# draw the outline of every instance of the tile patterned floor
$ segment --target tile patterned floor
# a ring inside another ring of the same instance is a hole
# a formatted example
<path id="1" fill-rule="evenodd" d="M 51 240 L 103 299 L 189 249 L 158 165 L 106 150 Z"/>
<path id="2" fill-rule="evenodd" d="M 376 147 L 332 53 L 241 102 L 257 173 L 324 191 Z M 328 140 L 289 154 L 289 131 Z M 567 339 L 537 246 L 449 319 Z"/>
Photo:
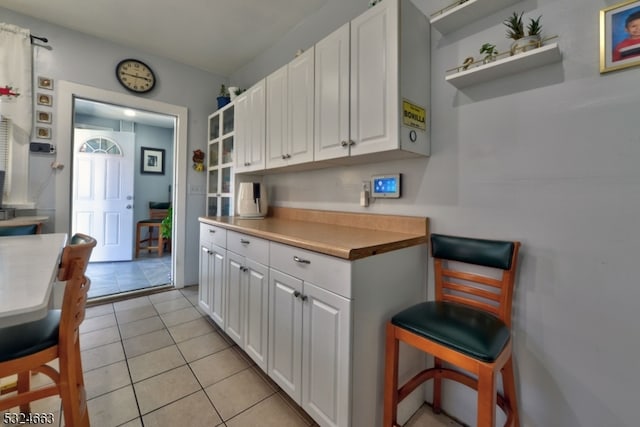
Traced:
<path id="1" fill-rule="evenodd" d="M 143 251 L 138 258 L 132 261 L 112 262 L 91 262 L 87 268 L 87 275 L 92 281 L 89 298 L 103 297 L 110 295 L 153 287 L 171 283 L 171 253 L 166 253 L 160 258 L 156 254 Z"/>
<path id="2" fill-rule="evenodd" d="M 188 426 L 193 427 L 257 427 L 316 426 L 314 422 L 294 403 L 224 334 L 197 309 L 197 287 L 189 287 L 87 308 L 86 318 L 81 327 L 81 343 L 83 366 L 92 427 Z M 409 427 L 441 427 L 459 425 L 444 416 L 435 416 L 428 407 L 424 407 L 405 425 Z M 54 412 L 57 424 L 60 402 L 57 396 L 32 403 L 33 412 Z M 37 374 L 31 381 L 36 386 L 47 378 Z"/>

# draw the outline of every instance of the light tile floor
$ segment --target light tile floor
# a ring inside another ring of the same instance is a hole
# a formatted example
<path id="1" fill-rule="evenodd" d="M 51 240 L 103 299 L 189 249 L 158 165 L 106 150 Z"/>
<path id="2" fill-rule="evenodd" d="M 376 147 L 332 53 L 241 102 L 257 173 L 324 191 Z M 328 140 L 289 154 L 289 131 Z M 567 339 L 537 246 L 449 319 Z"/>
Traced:
<path id="1" fill-rule="evenodd" d="M 233 342 L 204 316 L 197 307 L 197 287 L 189 287 L 87 308 L 85 320 L 81 326 L 81 348 L 88 403 L 92 427 L 188 426 L 193 427 L 257 427 L 316 426 L 313 420 L 284 394 Z M 437 416 L 425 405 L 406 425 L 410 427 L 442 427 L 459 425 L 442 415 Z M 32 403 L 32 412 L 54 412 L 57 425 L 60 402 L 57 396 Z M 36 375 L 31 379 L 34 386 L 47 377 Z"/>

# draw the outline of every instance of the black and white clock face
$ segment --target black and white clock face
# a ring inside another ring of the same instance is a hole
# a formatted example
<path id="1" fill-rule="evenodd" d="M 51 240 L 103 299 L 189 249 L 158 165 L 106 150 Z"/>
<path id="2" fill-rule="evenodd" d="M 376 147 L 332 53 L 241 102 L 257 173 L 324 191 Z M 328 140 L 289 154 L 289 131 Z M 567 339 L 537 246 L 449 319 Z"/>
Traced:
<path id="1" fill-rule="evenodd" d="M 128 90 L 138 93 L 145 93 L 150 91 L 154 88 L 156 80 L 153 72 L 149 66 L 138 60 L 132 59 L 126 59 L 119 62 L 116 68 L 116 75 L 119 82 Z"/>

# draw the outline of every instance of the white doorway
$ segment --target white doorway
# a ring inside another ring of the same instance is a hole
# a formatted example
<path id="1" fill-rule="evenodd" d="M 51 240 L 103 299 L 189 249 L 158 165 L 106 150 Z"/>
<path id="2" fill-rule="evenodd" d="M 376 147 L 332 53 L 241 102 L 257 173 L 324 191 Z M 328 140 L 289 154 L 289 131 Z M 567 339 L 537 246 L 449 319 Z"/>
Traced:
<path id="1" fill-rule="evenodd" d="M 188 164 L 187 157 L 187 133 L 188 113 L 187 108 L 122 93 L 115 92 L 61 80 L 58 87 L 57 115 L 59 119 L 56 131 L 57 149 L 56 161 L 63 166 L 56 174 L 55 232 L 71 233 L 72 167 L 73 113 L 74 98 L 80 98 L 118 105 L 123 105 L 136 109 L 173 116 L 175 120 L 175 135 L 173 148 L 174 162 L 173 160 L 172 189 L 186 189 Z M 184 260 L 186 255 L 185 231 L 186 203 L 186 191 L 174 191 L 171 200 L 173 206 L 172 267 L 172 276 L 175 288 L 185 287 L 185 263 L 178 260 Z"/>
<path id="2" fill-rule="evenodd" d="M 71 230 L 73 235 L 78 232 L 94 236 L 99 243 L 92 251 L 91 262 L 120 261 L 132 261 L 133 245 L 134 160 L 135 133 L 84 129 L 74 129 L 73 159 L 72 220 Z"/>

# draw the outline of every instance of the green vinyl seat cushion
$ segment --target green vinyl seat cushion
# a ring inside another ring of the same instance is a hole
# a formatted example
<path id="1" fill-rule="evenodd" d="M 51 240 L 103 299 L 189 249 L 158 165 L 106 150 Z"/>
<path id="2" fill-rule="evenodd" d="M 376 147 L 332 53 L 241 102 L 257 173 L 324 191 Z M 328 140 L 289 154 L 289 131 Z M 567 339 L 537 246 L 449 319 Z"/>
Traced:
<path id="1" fill-rule="evenodd" d="M 27 356 L 38 352 L 58 344 L 59 336 L 60 310 L 50 310 L 44 318 L 31 322 L 0 328 L 0 362 L 3 362 Z"/>
<path id="2" fill-rule="evenodd" d="M 412 306 L 397 314 L 391 320 L 392 324 L 482 361 L 491 362 L 495 360 L 506 345 L 510 337 L 509 329 L 500 319 L 489 313 L 456 303 L 436 301 L 429 301 Z"/>
<path id="3" fill-rule="evenodd" d="M 31 225 L 15 226 L 0 226 L 0 236 L 11 236 L 28 235 L 37 234 L 37 227 L 36 223 Z"/>

